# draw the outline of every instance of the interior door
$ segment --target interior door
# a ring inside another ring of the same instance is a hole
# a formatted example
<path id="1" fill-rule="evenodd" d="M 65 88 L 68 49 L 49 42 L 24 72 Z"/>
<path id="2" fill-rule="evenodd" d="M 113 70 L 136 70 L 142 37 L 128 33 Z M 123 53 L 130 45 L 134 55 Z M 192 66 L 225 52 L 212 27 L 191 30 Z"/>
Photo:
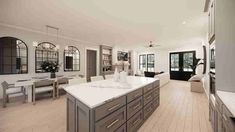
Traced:
<path id="1" fill-rule="evenodd" d="M 192 65 L 194 60 L 192 59 L 196 56 L 196 52 L 194 51 L 188 51 L 184 52 L 174 52 L 170 53 L 170 78 L 174 80 L 179 80 L 188 81 L 190 78 L 193 72 L 191 68 L 190 69 L 190 65 Z"/>
<path id="2" fill-rule="evenodd" d="M 87 66 L 86 64 L 87 68 L 87 81 L 90 81 L 90 77 L 92 76 L 96 76 L 97 74 L 96 75 L 97 70 L 96 72 L 97 60 L 97 52 L 94 50 L 87 50 Z"/>

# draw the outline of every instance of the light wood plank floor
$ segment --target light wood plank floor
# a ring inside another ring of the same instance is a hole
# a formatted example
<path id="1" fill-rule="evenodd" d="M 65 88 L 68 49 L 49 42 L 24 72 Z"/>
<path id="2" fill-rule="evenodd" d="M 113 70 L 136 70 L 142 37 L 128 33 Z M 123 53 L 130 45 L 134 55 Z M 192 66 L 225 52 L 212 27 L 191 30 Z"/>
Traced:
<path id="1" fill-rule="evenodd" d="M 161 88 L 160 101 L 160 106 L 144 124 L 139 130 L 139 132 L 212 132 L 212 129 L 209 120 L 209 111 L 208 102 L 207 98 L 205 94 L 194 93 L 190 92 L 190 85 L 188 82 L 178 81 L 171 81 L 170 83 L 165 86 Z"/>
<path id="2" fill-rule="evenodd" d="M 144 124 L 140 129 L 139 132 L 212 132 L 212 130 L 208 120 L 208 102 L 205 94 L 190 93 L 190 88 L 188 82 L 172 81 L 161 89 L 161 102 L 160 106 Z M 20 104 L 18 103 L 10 104 L 6 109 L 0 108 L 0 132 L 66 132 L 66 100 L 65 95 L 59 99 L 55 100 L 48 99 L 37 101 L 37 103 L 34 107 L 32 104 Z"/>

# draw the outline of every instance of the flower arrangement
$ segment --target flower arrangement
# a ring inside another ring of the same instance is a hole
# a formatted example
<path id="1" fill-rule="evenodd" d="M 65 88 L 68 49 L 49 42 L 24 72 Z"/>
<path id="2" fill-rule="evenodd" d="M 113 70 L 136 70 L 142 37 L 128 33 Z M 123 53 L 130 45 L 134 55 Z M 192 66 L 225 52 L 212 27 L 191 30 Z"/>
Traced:
<path id="1" fill-rule="evenodd" d="M 43 71 L 54 73 L 58 71 L 59 69 L 59 64 L 55 62 L 48 61 L 43 61 L 45 62 L 42 62 L 41 66 L 42 70 L 45 70 Z"/>

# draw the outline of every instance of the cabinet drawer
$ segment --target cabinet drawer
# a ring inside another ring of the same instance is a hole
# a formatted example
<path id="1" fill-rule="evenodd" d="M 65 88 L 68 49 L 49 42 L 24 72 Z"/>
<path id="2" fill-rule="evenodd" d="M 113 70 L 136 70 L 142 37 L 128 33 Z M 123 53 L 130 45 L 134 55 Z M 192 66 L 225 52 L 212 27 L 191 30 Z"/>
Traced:
<path id="1" fill-rule="evenodd" d="M 154 99 L 153 102 L 153 107 L 154 109 L 158 108 L 158 107 L 160 103 L 159 104 L 159 99 Z"/>
<path id="2" fill-rule="evenodd" d="M 116 130 L 114 131 L 117 132 L 126 132 L 126 123 L 123 124 L 123 125 Z"/>
<path id="3" fill-rule="evenodd" d="M 231 120 L 232 115 L 228 109 L 227 110 L 226 106 L 223 105 L 223 114 L 222 114 L 225 125 L 226 124 L 229 129 L 233 130 L 233 132 L 235 131 L 235 124 L 232 120 L 232 118 Z"/>
<path id="4" fill-rule="evenodd" d="M 160 86 L 160 80 L 155 81 L 153 84 L 154 89 L 155 88 Z"/>
<path id="5" fill-rule="evenodd" d="M 152 83 L 148 85 L 147 85 L 143 88 L 144 94 L 148 92 L 153 89 L 153 84 Z"/>
<path id="6" fill-rule="evenodd" d="M 126 122 L 126 108 L 125 106 L 123 107 L 110 115 L 99 121 L 95 124 L 95 132 L 107 132 L 105 131 L 111 132 L 117 130 L 120 126 Z"/>
<path id="7" fill-rule="evenodd" d="M 130 132 L 136 132 L 142 124 L 143 122 L 143 112 L 141 109 L 139 112 L 134 115 L 131 119 L 127 121 L 127 131 Z"/>
<path id="8" fill-rule="evenodd" d="M 223 108 L 223 104 L 219 97 L 216 95 L 215 98 L 216 98 L 216 102 L 215 105 L 219 112 L 222 113 L 222 108 L 223 110 L 222 106 Z"/>
<path id="9" fill-rule="evenodd" d="M 153 101 L 152 101 L 144 107 L 144 120 L 146 120 L 152 113 L 154 109 L 153 108 Z"/>
<path id="10" fill-rule="evenodd" d="M 127 119 L 129 119 L 131 117 L 137 112 L 142 109 L 143 105 L 143 100 L 142 96 L 137 99 L 133 101 L 127 105 Z"/>
<path id="11" fill-rule="evenodd" d="M 223 131 L 221 132 L 234 132 L 235 130 L 235 129 L 231 128 L 227 123 L 228 122 L 224 120 L 224 117 L 223 120 Z"/>
<path id="12" fill-rule="evenodd" d="M 138 89 L 132 92 L 127 95 L 127 101 L 128 103 L 137 98 L 141 96 L 142 96 L 142 92 L 143 92 L 141 88 L 139 89 Z"/>
<path id="13" fill-rule="evenodd" d="M 154 93 L 150 92 L 144 95 L 144 106 L 149 103 L 149 102 L 153 100 L 153 94 Z"/>
<path id="14" fill-rule="evenodd" d="M 115 99 L 100 106 L 96 108 L 95 109 L 95 121 L 97 121 L 109 114 L 115 111 L 120 108 L 126 104 L 126 98 L 127 97 L 123 96 L 122 97 Z"/>
<path id="15" fill-rule="evenodd" d="M 160 91 L 160 89 L 158 88 L 154 88 L 153 91 L 153 97 L 155 98 L 159 97 Z"/>

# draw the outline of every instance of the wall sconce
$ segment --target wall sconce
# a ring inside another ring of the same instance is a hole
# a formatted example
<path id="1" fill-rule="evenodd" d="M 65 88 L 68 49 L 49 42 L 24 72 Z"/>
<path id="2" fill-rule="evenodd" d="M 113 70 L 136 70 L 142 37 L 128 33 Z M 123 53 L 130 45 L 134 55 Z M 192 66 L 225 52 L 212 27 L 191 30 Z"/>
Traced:
<path id="1" fill-rule="evenodd" d="M 36 41 L 34 41 L 33 44 L 34 47 L 37 47 L 38 46 L 38 42 Z"/>

